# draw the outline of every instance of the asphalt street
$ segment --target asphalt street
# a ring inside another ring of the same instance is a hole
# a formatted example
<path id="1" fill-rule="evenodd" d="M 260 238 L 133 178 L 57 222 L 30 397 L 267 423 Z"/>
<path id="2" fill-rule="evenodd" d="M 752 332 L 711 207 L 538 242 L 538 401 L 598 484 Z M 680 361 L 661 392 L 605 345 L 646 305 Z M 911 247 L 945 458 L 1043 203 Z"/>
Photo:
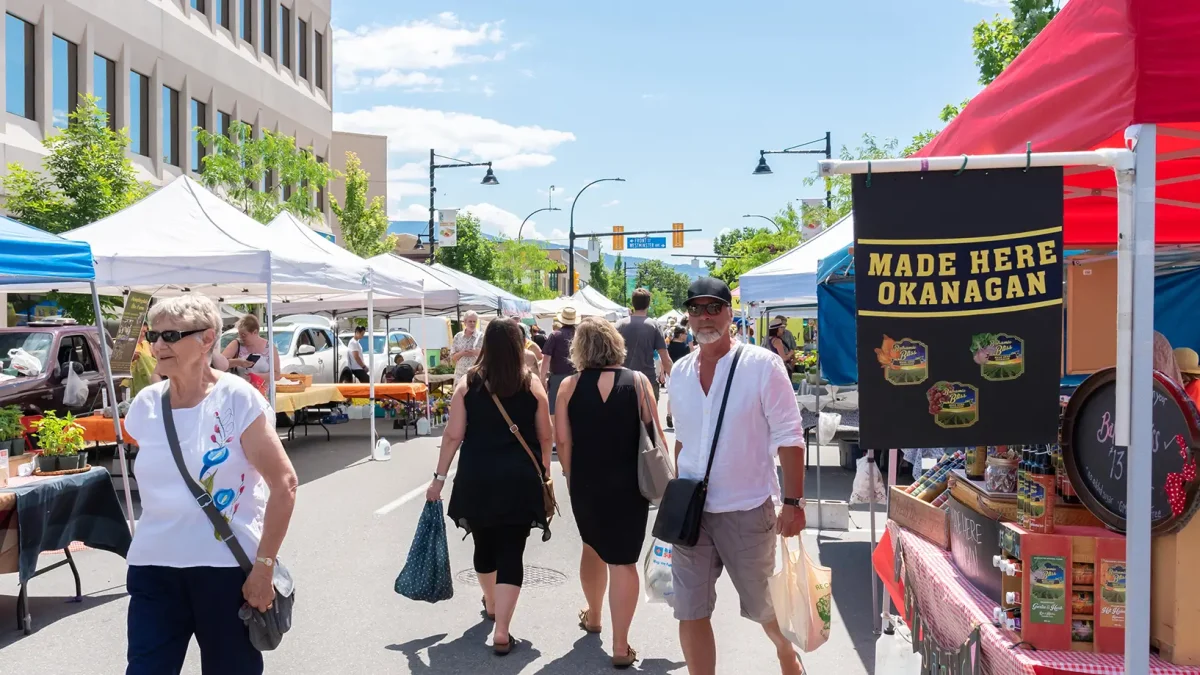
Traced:
<path id="1" fill-rule="evenodd" d="M 495 657 L 486 646 L 491 625 L 480 616 L 480 591 L 471 578 L 471 544 L 448 522 L 451 565 L 456 577 L 454 598 L 438 604 L 416 603 L 396 594 L 392 588 L 412 538 L 440 443 L 437 437 L 409 438 L 380 422 L 394 446 L 391 462 L 370 462 L 366 421 L 335 425 L 331 442 L 318 432 L 285 444 L 302 481 L 296 509 L 282 554 L 299 586 L 293 627 L 280 649 L 266 656 L 266 672 L 294 675 L 391 674 L 455 675 L 468 673 L 570 675 L 609 672 L 609 633 L 587 636 L 575 625 L 583 600 L 577 570 L 581 547 L 557 466 L 555 472 L 563 514 L 554 522 L 549 543 L 531 536 L 526 552 L 526 580 L 511 631 L 523 641 L 508 657 Z M 26 637 L 15 628 L 16 574 L 0 578 L 0 673 L 62 675 L 124 672 L 126 595 L 124 560 L 106 552 L 86 550 L 77 554 L 85 596 L 81 604 L 66 602 L 73 593 L 71 573 L 64 567 L 30 581 L 30 603 L 36 632 Z M 853 507 L 850 532 L 806 531 L 803 541 L 811 554 L 833 569 L 833 616 L 831 640 L 816 652 L 803 656 L 808 673 L 852 675 L 873 672 L 875 641 L 871 628 L 870 554 L 869 521 L 864 507 Z M 719 673 L 778 673 L 772 647 L 758 626 L 740 618 L 736 593 L 727 577 L 720 579 L 715 619 Z M 662 604 L 641 604 L 630 638 L 642 658 L 634 673 L 687 673 L 670 609 Z M 853 474 L 837 468 L 835 447 L 821 453 L 825 497 L 847 499 Z M 193 642 L 184 673 L 200 673 L 199 652 Z M 809 494 L 813 493 L 815 467 L 809 469 Z M 47 553 L 42 566 L 61 558 Z"/>

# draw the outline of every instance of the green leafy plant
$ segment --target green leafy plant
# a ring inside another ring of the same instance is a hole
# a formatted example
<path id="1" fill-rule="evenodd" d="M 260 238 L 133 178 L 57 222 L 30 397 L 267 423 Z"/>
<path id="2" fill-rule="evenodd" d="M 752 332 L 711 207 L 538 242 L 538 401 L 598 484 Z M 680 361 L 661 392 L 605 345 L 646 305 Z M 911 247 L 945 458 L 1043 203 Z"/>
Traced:
<path id="1" fill-rule="evenodd" d="M 23 437 L 24 429 L 21 423 L 22 412 L 20 408 L 14 405 L 0 407 L 0 441 L 11 440 Z"/>
<path id="2" fill-rule="evenodd" d="M 361 161 L 355 152 L 346 152 L 345 188 L 345 199 L 343 204 L 331 195 L 331 209 L 338 219 L 346 248 L 360 257 L 367 258 L 394 251 L 397 241 L 397 235 L 386 233 L 389 224 L 383 197 L 368 198 L 370 173 L 361 168 Z"/>
<path id="3" fill-rule="evenodd" d="M 69 413 L 63 418 L 59 418 L 54 411 L 47 411 L 43 418 L 35 423 L 40 447 L 44 456 L 68 456 L 75 455 L 84 448 L 86 444 L 83 427 L 76 423 L 73 415 Z"/>

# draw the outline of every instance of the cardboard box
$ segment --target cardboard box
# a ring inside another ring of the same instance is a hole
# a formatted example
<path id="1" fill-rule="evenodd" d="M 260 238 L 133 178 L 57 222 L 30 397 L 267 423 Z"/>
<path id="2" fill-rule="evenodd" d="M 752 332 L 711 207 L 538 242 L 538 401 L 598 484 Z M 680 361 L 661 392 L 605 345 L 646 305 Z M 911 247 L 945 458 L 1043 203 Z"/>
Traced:
<path id="1" fill-rule="evenodd" d="M 922 536 L 945 550 L 950 550 L 950 524 L 948 512 L 932 505 L 905 492 L 902 487 L 892 486 L 889 498 L 888 517 L 904 527 Z"/>

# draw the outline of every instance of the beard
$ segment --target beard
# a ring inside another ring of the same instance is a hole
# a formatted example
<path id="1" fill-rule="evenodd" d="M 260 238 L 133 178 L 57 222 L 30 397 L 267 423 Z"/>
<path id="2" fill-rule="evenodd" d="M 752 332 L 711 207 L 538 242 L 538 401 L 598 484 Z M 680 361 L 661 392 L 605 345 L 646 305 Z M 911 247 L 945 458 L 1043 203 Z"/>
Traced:
<path id="1" fill-rule="evenodd" d="M 704 345 L 713 343 L 721 339 L 724 334 L 722 331 L 714 329 L 707 329 L 695 332 L 695 337 L 698 343 Z"/>

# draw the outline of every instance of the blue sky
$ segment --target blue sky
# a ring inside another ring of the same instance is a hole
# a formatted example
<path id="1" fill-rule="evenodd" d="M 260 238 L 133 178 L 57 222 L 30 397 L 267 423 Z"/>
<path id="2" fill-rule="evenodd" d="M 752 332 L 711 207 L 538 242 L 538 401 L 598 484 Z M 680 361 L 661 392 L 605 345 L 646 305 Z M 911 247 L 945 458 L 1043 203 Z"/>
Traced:
<path id="1" fill-rule="evenodd" d="M 688 236 L 686 248 L 658 253 L 711 253 L 711 241 L 721 230 L 754 223 L 740 217 L 746 213 L 773 214 L 792 199 L 821 196 L 820 187 L 804 187 L 802 180 L 816 169 L 814 157 L 773 157 L 774 176 L 751 176 L 759 148 L 776 149 L 833 134 L 834 147 L 855 146 L 864 132 L 907 140 L 920 129 L 936 127 L 939 109 L 979 91 L 970 43 L 972 25 L 1007 9 L 997 0 L 949 0 L 734 3 L 699 0 L 691 2 L 496 2 L 382 3 L 365 0 L 335 0 L 335 129 L 389 136 L 389 215 L 398 220 L 426 219 L 428 149 L 472 161 L 495 160 L 499 187 L 481 186 L 482 169 L 438 171 L 439 207 L 470 207 L 488 231 L 513 235 L 525 215 L 546 205 L 549 185 L 557 186 L 553 203 L 565 210 L 539 214 L 525 227 L 541 237 L 565 240 L 570 203 L 578 189 L 595 178 L 620 176 L 628 182 L 596 184 L 579 199 L 575 217 L 576 231 L 667 229 L 673 221 L 705 230 Z"/>

